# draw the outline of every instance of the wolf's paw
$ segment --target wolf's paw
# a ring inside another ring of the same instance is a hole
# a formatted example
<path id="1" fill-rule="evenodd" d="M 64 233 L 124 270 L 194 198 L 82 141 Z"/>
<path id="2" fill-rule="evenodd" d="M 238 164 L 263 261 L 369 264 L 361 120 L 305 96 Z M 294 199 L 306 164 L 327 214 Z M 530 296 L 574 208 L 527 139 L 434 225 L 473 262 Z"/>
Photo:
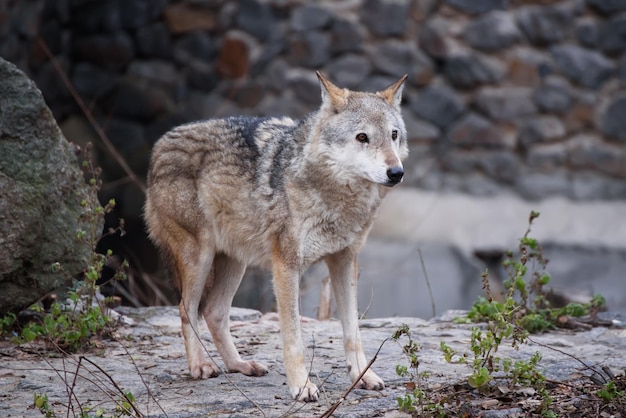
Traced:
<path id="1" fill-rule="evenodd" d="M 235 372 L 239 372 L 245 375 L 250 376 L 262 376 L 268 374 L 268 368 L 264 365 L 255 361 L 241 361 L 229 366 L 228 371 L 232 373 Z"/>
<path id="2" fill-rule="evenodd" d="M 291 395 L 293 399 L 300 401 L 307 402 L 312 402 L 318 400 L 318 390 L 317 386 L 308 380 L 307 381 L 304 387 L 295 386 L 291 386 L 289 389 Z"/>
<path id="3" fill-rule="evenodd" d="M 382 379 L 374 372 L 369 369 L 363 376 L 357 385 L 357 387 L 364 389 L 371 390 L 380 390 L 384 389 L 384 383 Z"/>
<path id="4" fill-rule="evenodd" d="M 219 376 L 219 370 L 217 366 L 206 361 L 190 367 L 190 371 L 191 375 L 194 379 L 204 379 Z"/>

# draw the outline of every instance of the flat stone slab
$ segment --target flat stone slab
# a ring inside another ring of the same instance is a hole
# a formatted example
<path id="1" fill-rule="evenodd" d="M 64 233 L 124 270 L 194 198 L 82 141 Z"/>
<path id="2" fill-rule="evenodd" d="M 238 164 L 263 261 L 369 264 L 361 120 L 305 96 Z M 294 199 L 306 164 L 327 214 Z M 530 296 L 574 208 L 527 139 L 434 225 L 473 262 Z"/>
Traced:
<path id="1" fill-rule="evenodd" d="M 132 392 L 141 413 L 148 416 L 191 417 L 201 416 L 266 417 L 289 416 L 302 417 L 319 416 L 338 400 L 350 384 L 345 368 L 341 327 L 338 321 L 318 321 L 304 318 L 302 325 L 312 379 L 321 389 L 320 402 L 305 404 L 292 402 L 287 390 L 277 315 L 233 308 L 231 326 L 235 342 L 243 357 L 265 363 L 271 371 L 265 377 L 249 377 L 238 374 L 224 374 L 208 380 L 194 380 L 189 377 L 177 307 L 151 307 L 138 309 L 121 308 L 126 324 L 119 328 L 117 341 L 104 341 L 100 348 L 84 355 L 78 377 L 73 383 L 80 355 L 63 358 L 40 357 L 25 347 L 18 348 L 6 343 L 0 347 L 0 415 L 10 417 L 40 417 L 41 413 L 32 406 L 34 393 L 46 394 L 52 409 L 60 416 L 66 415 L 70 387 L 74 384 L 74 408 L 86 407 L 111 411 L 115 408 L 110 396 L 120 397 L 111 380 L 124 391 Z M 404 416 L 397 412 L 397 397 L 406 393 L 405 379 L 395 375 L 396 364 L 409 365 L 399 343 L 388 340 L 401 324 L 408 324 L 413 339 L 420 343 L 420 372 L 428 372 L 429 377 L 422 381 L 427 385 L 447 384 L 464 381 L 470 371 L 467 365 L 446 363 L 439 348 L 441 340 L 459 352 L 468 352 L 472 325 L 457 325 L 450 321 L 462 312 L 447 312 L 444 316 L 428 321 L 415 318 L 383 318 L 362 320 L 360 324 L 367 356 L 373 356 L 382 344 L 373 368 L 386 382 L 386 388 L 380 392 L 354 389 L 333 414 L 339 417 Z M 617 373 L 626 369 L 626 329 L 597 327 L 585 332 L 557 331 L 531 337 L 538 343 L 551 346 L 594 366 L 606 365 Z M 528 359 L 536 350 L 542 353 L 541 365 L 549 379 L 560 380 L 572 379 L 588 373 L 579 361 L 538 344 L 530 343 L 516 351 L 502 346 L 498 354 L 516 359 Z M 222 362 L 210 340 L 210 333 L 204 327 L 201 334 L 209 354 L 223 367 Z M 76 408 L 70 415 L 78 415 Z"/>

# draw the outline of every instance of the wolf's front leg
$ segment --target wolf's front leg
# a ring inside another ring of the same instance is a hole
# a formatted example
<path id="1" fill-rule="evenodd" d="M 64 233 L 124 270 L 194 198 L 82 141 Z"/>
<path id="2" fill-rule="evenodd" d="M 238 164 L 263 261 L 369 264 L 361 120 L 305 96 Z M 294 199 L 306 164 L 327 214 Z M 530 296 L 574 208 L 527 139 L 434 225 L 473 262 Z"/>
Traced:
<path id="1" fill-rule="evenodd" d="M 353 382 L 357 379 L 367 364 L 361 341 L 358 325 L 357 282 L 357 255 L 347 248 L 339 252 L 326 257 L 325 261 L 328 267 L 339 314 L 343 329 L 344 345 L 349 376 Z M 359 387 L 372 390 L 380 390 L 384 388 L 384 381 L 370 369 L 364 373 L 359 383 Z"/>
<path id="2" fill-rule="evenodd" d="M 318 400 L 318 387 L 309 380 L 304 357 L 304 348 L 302 340 L 300 318 L 298 305 L 299 283 L 299 270 L 288 265 L 280 253 L 274 251 L 273 266 L 274 288 L 277 301 L 281 333 L 283 342 L 283 348 L 284 362 L 290 394 L 295 399 L 306 402 Z"/>

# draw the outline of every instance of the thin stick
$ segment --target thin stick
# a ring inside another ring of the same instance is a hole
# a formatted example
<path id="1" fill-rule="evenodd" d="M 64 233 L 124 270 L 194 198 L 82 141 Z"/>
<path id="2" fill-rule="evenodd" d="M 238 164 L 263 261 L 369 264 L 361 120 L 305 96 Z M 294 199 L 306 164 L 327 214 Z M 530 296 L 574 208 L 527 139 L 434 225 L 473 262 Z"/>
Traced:
<path id="1" fill-rule="evenodd" d="M 37 38 L 38 43 L 46 55 L 50 60 L 53 66 L 59 75 L 62 81 L 78 105 L 85 116 L 96 132 L 108 151 L 136 186 L 145 194 L 146 192 L 146 186 L 133 171 L 122 156 L 108 138 L 106 134 L 100 126 L 91 112 L 87 107 L 83 100 L 74 87 L 65 72 L 51 52 L 43 39 Z"/>
<path id="2" fill-rule="evenodd" d="M 392 338 L 386 338 L 380 345 L 378 349 L 372 358 L 356 379 L 354 381 L 342 394 L 340 398 L 325 412 L 319 418 L 327 418 L 331 417 L 334 412 L 346 398 L 348 395 L 356 386 L 361 380 L 365 373 L 370 369 L 372 365 L 375 361 L 384 344 Z"/>
<path id="3" fill-rule="evenodd" d="M 80 360 L 84 360 L 89 363 L 95 367 L 109 379 L 109 380 L 117 390 L 130 405 L 135 412 L 136 416 L 140 417 L 144 415 L 138 410 L 135 404 L 119 386 L 115 380 L 103 369 L 98 365 L 84 356 L 79 356 L 79 366 L 80 364 Z"/>
<path id="4" fill-rule="evenodd" d="M 429 278 L 426 269 L 422 253 L 421 248 L 418 247 L 418 252 L 420 261 L 425 278 L 425 279 L 429 293 L 430 299 L 431 301 L 432 317 L 436 317 L 436 308 L 431 286 Z"/>

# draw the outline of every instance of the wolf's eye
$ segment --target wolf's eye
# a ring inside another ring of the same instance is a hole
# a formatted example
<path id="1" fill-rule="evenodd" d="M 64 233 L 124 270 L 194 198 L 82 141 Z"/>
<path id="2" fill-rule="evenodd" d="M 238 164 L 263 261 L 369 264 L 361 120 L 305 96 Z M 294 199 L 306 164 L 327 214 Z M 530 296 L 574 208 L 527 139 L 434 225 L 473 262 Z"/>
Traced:
<path id="1" fill-rule="evenodd" d="M 392 140 L 396 140 L 398 135 L 397 130 L 393 130 L 392 133 L 391 138 L 392 136 Z"/>
<path id="2" fill-rule="evenodd" d="M 360 133 L 356 135 L 356 140 L 362 143 L 369 143 L 369 139 L 366 133 Z"/>

